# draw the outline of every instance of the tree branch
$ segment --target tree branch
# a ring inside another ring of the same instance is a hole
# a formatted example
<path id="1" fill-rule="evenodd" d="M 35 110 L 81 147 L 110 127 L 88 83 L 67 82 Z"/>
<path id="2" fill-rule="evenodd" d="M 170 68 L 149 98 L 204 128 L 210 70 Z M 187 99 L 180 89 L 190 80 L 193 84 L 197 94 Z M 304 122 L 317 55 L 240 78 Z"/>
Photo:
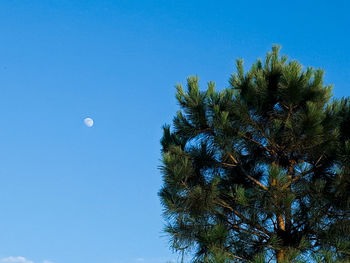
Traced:
<path id="1" fill-rule="evenodd" d="M 255 223 L 250 222 L 250 220 L 245 217 L 238 211 L 233 208 L 228 204 L 225 201 L 221 200 L 216 203 L 224 207 L 229 209 L 232 212 L 246 224 L 253 227 L 269 236 L 271 235 L 271 232 L 270 232 L 266 229 L 257 223 L 253 224 Z"/>

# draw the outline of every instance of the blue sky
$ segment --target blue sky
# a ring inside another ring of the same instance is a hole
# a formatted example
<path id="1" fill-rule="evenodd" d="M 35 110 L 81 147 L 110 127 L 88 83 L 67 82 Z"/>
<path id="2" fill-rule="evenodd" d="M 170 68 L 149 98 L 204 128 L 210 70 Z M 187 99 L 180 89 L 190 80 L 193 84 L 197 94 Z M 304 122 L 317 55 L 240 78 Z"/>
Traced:
<path id="1" fill-rule="evenodd" d="M 227 87 L 229 75 L 234 71 L 235 58 L 244 58 L 248 65 L 258 57 L 262 57 L 275 43 L 283 45 L 282 52 L 300 61 L 303 65 L 324 68 L 326 83 L 335 85 L 334 93 L 338 97 L 349 95 L 350 69 L 350 23 L 348 19 L 349 2 L 343 1 L 141 1 L 72 0 L 50 1 L 28 0 L 1 0 L 0 5 L 0 191 L 0 262 L 25 263 L 162 263 L 177 258 L 168 250 L 168 241 L 162 230 L 161 208 L 157 194 L 162 182 L 159 170 L 161 126 L 170 122 L 177 108 L 174 96 L 174 84 L 185 81 L 188 75 L 199 75 L 203 88 L 209 80 L 216 81 L 218 89 Z M 96 123 L 91 129 L 83 125 L 84 117 L 92 117 Z"/>

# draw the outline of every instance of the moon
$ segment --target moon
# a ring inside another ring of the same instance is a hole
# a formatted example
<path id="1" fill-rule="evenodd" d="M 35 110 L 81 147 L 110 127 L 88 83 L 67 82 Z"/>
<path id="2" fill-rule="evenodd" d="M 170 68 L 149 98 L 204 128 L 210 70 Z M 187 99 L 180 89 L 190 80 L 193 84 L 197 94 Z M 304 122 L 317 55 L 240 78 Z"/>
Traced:
<path id="1" fill-rule="evenodd" d="M 93 119 L 92 119 L 88 117 L 89 118 L 85 118 L 84 120 L 84 124 L 88 127 L 89 127 L 89 128 L 93 126 L 94 122 Z"/>

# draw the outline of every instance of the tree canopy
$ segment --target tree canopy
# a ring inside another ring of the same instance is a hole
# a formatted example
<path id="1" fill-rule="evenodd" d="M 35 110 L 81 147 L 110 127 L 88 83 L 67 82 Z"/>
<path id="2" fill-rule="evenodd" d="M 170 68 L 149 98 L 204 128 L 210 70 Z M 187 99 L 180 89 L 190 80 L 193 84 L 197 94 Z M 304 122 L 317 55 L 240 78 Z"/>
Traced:
<path id="1" fill-rule="evenodd" d="M 197 77 L 188 77 L 186 91 L 178 84 L 176 96 L 180 109 L 174 117 L 172 126 L 166 124 L 161 142 L 163 185 L 159 193 L 167 223 L 165 230 L 170 235 L 172 248 L 179 252 L 189 252 L 194 262 L 213 263 L 244 262 L 347 262 L 350 258 L 350 102 L 348 98 L 332 99 L 332 87 L 323 83 L 323 70 L 309 67 L 304 69 L 299 62 L 290 60 L 279 52 L 279 46 L 273 46 L 272 51 L 267 54 L 264 60 L 257 60 L 248 71 L 244 71 L 242 60 L 237 60 L 237 69 L 230 79 L 230 87 L 216 91 L 214 82 L 209 82 L 206 91 L 200 91 Z"/>

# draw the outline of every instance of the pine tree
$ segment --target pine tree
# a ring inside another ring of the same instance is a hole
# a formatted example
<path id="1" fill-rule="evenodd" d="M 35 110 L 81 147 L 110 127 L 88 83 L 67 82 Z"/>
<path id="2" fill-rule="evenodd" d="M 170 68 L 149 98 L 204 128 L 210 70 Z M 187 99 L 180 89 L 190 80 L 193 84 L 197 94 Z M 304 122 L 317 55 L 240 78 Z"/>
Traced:
<path id="1" fill-rule="evenodd" d="M 296 61 L 289 61 L 287 57 L 279 54 L 279 46 L 274 46 L 263 61 L 257 60 L 246 73 L 241 60 L 237 60 L 237 72 L 230 77 L 230 87 L 216 92 L 214 82 L 209 82 L 206 91 L 200 91 L 197 77 L 188 77 L 186 91 L 178 84 L 176 96 L 180 109 L 174 118 L 172 127 L 165 125 L 162 141 L 162 163 L 163 185 L 159 193 L 167 223 L 165 230 L 170 236 L 172 248 L 180 252 L 186 251 L 193 256 L 193 261 L 206 263 L 251 262 L 347 262 L 350 258 L 350 100 L 346 98 L 338 100 L 332 98 L 332 87 L 323 84 L 323 70 L 310 68 L 305 69 Z"/>

